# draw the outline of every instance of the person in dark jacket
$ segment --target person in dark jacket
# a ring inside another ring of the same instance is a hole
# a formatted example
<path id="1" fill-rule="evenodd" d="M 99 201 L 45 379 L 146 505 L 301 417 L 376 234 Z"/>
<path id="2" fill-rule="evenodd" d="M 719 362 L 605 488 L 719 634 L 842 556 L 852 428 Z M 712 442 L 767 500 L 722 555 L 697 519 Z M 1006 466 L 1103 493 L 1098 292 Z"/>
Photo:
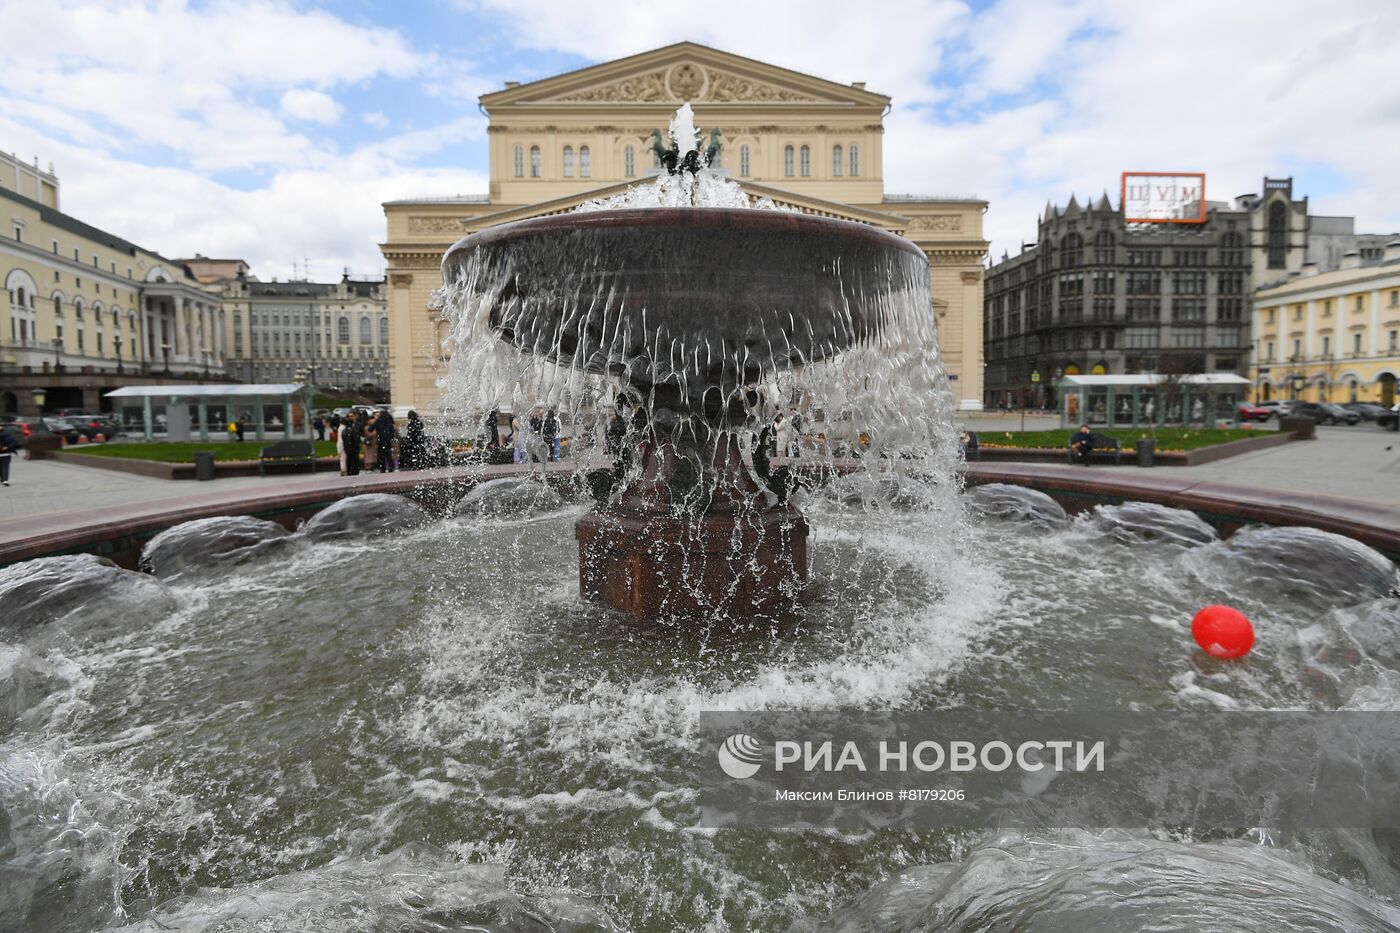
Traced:
<path id="1" fill-rule="evenodd" d="M 359 475 L 361 468 L 361 450 L 362 438 L 357 413 L 352 412 L 347 416 L 341 431 L 341 443 L 345 456 L 345 474 L 350 476 Z"/>
<path id="2" fill-rule="evenodd" d="M 377 448 L 377 459 L 379 472 L 393 472 L 396 468 L 394 453 L 394 442 L 397 437 L 397 429 L 391 414 L 386 411 L 380 411 L 375 420 L 374 424 Z"/>
<path id="3" fill-rule="evenodd" d="M 2 430 L 0 434 L 0 484 L 6 487 L 10 486 L 10 470 L 13 457 L 19 453 L 21 445 L 15 434 L 8 430 Z"/>
<path id="4" fill-rule="evenodd" d="M 1088 425 L 1081 425 L 1077 433 L 1070 437 L 1070 446 L 1076 462 L 1088 464 L 1095 445 L 1095 439 Z"/>
<path id="5" fill-rule="evenodd" d="M 325 435 L 326 423 L 322 416 L 318 415 L 312 420 L 312 426 L 315 432 L 317 440 L 325 440 Z"/>
<path id="6" fill-rule="evenodd" d="M 426 440 L 422 421 L 415 411 L 410 410 L 407 414 L 407 421 L 400 447 L 401 459 L 401 468 L 405 470 L 420 470 L 426 466 Z"/>
<path id="7" fill-rule="evenodd" d="M 555 408 L 550 408 L 543 421 L 542 435 L 546 445 L 549 459 L 558 462 L 561 458 L 560 422 Z"/>

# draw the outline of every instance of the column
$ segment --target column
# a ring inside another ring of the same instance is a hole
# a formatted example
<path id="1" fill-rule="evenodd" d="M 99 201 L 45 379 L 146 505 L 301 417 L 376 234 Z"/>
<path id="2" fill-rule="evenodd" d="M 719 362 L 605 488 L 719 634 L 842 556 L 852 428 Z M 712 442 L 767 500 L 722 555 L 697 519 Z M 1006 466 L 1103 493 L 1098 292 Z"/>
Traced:
<path id="1" fill-rule="evenodd" d="M 198 403 L 198 415 L 200 423 L 199 428 L 199 437 L 201 442 L 207 442 L 209 438 L 207 420 L 208 420 L 207 397 L 200 395 Z"/>
<path id="2" fill-rule="evenodd" d="M 253 403 L 255 427 L 255 436 L 258 441 L 265 440 L 265 429 L 263 403 L 261 397 L 255 397 Z"/>
<path id="3" fill-rule="evenodd" d="M 292 405 L 290 395 L 283 398 L 283 431 L 284 439 L 291 439 L 293 435 Z"/>
<path id="4" fill-rule="evenodd" d="M 148 442 L 152 441 L 153 437 L 153 420 L 152 401 L 150 396 L 143 397 L 143 426 L 144 440 Z"/>

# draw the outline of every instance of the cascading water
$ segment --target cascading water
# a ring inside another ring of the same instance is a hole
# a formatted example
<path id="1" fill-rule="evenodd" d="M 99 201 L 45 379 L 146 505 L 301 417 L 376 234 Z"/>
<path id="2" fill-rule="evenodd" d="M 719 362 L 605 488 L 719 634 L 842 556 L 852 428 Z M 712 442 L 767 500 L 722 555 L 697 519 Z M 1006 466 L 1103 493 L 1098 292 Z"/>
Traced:
<path id="1" fill-rule="evenodd" d="M 759 401 L 823 415 L 802 456 L 827 468 L 857 467 L 796 497 L 810 522 L 810 581 L 801 617 L 765 627 L 637 622 L 577 595 L 575 524 L 596 506 L 571 483 L 549 491 L 528 476 L 478 491 L 435 518 L 401 497 L 354 496 L 294 534 L 244 519 L 192 522 L 150 542 L 145 575 L 92 558 L 57 557 L 0 570 L 0 930 L 919 930 L 1392 930 L 1400 928 L 1400 837 L 1384 831 L 1171 834 L 1091 830 L 784 832 L 701 829 L 694 791 L 697 720 L 702 710 L 946 709 L 1400 709 L 1395 566 L 1356 543 L 1304 529 L 1249 529 L 1224 542 L 1191 515 L 1130 505 L 1072 519 L 1043 495 L 1011 487 L 956 494 L 940 379 L 917 283 L 889 289 L 890 314 L 910 317 L 822 362 L 761 372 Z M 491 407 L 555 406 L 578 434 L 569 451 L 580 479 L 603 458 L 592 410 L 611 409 L 620 376 L 557 365 L 489 332 L 488 306 L 454 285 L 458 344 L 448 391 L 469 433 Z M 1254 619 L 1260 643 L 1244 664 L 1224 664 L 1195 653 L 1185 627 L 1195 606 L 1228 601 Z M 633 200 L 672 198 L 678 185 L 734 187 L 703 174 L 636 188 Z M 742 432 L 748 410 L 704 421 L 705 430 Z M 649 390 L 634 399 L 655 419 L 663 404 Z"/>

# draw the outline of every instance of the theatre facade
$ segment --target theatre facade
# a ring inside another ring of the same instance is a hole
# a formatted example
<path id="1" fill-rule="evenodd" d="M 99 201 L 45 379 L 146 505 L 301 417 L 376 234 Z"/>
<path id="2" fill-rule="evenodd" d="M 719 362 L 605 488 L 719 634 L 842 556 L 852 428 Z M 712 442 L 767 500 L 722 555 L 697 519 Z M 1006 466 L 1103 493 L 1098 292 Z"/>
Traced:
<path id="1" fill-rule="evenodd" d="M 699 128 L 721 130 L 722 150 L 717 167 L 751 194 L 803 212 L 878 226 L 911 239 L 930 260 L 933 316 L 950 385 L 959 408 L 981 408 L 982 394 L 983 216 L 987 203 L 973 196 L 931 196 L 885 193 L 883 173 L 883 119 L 892 99 L 866 89 L 863 82 L 844 84 L 791 71 L 696 44 L 682 43 L 525 84 L 513 82 L 479 100 L 489 119 L 490 190 L 480 195 L 392 201 L 384 205 L 388 233 L 381 248 L 387 262 L 391 392 L 394 403 L 431 413 L 440 410 L 438 381 L 447 360 L 447 322 L 430 305 L 431 292 L 441 284 L 439 263 L 444 252 L 461 237 L 497 224 L 574 210 L 580 204 L 646 183 L 657 171 L 651 149 L 652 131 L 665 130 L 676 107 L 691 101 Z"/>

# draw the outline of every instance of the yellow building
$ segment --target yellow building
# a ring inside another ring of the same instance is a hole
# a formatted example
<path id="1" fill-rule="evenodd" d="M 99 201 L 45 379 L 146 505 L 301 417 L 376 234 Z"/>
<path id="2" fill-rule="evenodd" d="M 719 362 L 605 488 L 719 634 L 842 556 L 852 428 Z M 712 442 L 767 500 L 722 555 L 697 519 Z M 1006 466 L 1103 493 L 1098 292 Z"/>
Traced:
<path id="1" fill-rule="evenodd" d="M 1396 382 L 1400 374 L 1400 241 L 1387 243 L 1381 264 L 1362 267 L 1356 253 L 1348 253 L 1340 270 L 1318 274 L 1305 271 L 1283 284 L 1254 293 L 1254 360 L 1251 373 L 1257 399 L 1286 398 L 1338 402 L 1365 401 L 1390 406 L 1396 403 Z"/>
<path id="2" fill-rule="evenodd" d="M 43 390 L 45 410 L 68 408 L 99 411 L 106 391 L 123 385 L 221 379 L 223 370 L 222 312 L 217 296 L 209 294 L 179 261 L 165 258 L 59 211 L 59 187 L 57 177 L 0 153 L 0 277 L 5 283 L 10 325 L 0 331 L 0 414 L 35 414 L 35 389 Z"/>
<path id="3" fill-rule="evenodd" d="M 960 408 L 982 407 L 982 268 L 987 246 L 981 231 L 986 203 L 974 197 L 933 197 L 885 194 L 883 174 L 883 120 L 891 98 L 865 89 L 863 81 L 844 85 L 687 42 L 526 84 L 512 83 L 479 99 L 489 118 L 490 191 L 478 196 L 386 202 L 387 239 L 381 247 L 388 265 L 392 397 L 395 403 L 437 412 L 446 323 L 429 306 L 430 293 L 441 284 L 439 264 L 444 252 L 461 237 L 496 224 L 572 210 L 582 203 L 646 183 L 657 171 L 650 148 L 652 129 L 665 130 L 676 107 L 692 102 L 698 127 L 721 129 L 723 148 L 718 168 L 753 194 L 808 213 L 876 225 L 907 237 L 923 248 L 930 260 L 933 303 L 944 363 Z"/>

